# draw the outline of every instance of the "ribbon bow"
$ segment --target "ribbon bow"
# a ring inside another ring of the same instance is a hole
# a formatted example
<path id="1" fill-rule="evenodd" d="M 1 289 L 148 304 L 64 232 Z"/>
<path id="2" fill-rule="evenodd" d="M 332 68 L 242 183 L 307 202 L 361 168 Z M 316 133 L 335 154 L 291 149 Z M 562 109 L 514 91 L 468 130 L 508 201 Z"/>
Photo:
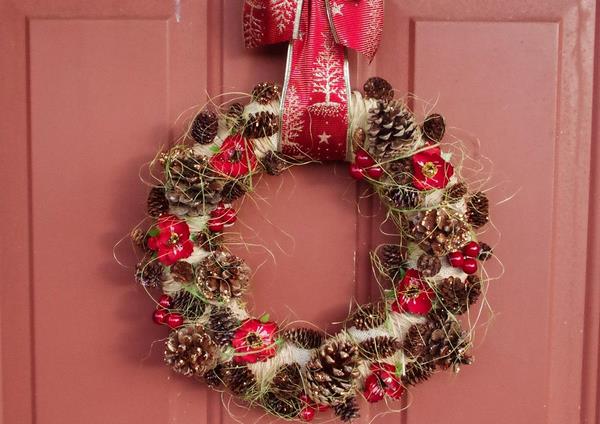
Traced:
<path id="1" fill-rule="evenodd" d="M 348 134 L 350 89 L 346 53 L 346 48 L 351 48 L 363 54 L 370 60 L 374 57 L 381 39 L 383 23 L 383 0 L 246 0 L 244 4 L 244 37 L 247 48 L 283 42 L 289 42 L 285 81 L 281 101 L 280 151 L 292 156 L 323 160 L 343 160 L 347 158 L 350 144 Z"/>

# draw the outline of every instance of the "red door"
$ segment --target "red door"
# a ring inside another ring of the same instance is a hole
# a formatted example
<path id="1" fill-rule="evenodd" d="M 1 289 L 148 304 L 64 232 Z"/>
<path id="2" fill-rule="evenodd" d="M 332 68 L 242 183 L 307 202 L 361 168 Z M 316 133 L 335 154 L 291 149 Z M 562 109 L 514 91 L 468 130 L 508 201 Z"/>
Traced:
<path id="1" fill-rule="evenodd" d="M 133 282 L 132 270 L 118 266 L 112 256 L 113 245 L 142 217 L 147 190 L 139 180 L 139 167 L 182 130 L 180 123 L 174 125 L 180 112 L 206 101 L 206 92 L 247 91 L 259 80 L 282 80 L 285 46 L 247 52 L 242 46 L 241 0 L 136 0 L 56 1 L 4 0 L 0 2 L 0 61 L 2 214 L 1 379 L 1 422 L 7 424 L 98 423 L 222 423 L 272 421 L 255 411 L 248 413 L 219 395 L 182 378 L 174 378 L 161 360 L 163 329 L 155 327 L 148 317 L 153 304 Z M 452 127 L 451 135 L 481 142 L 480 152 L 495 164 L 490 198 L 497 204 L 493 218 L 503 237 L 496 251 L 506 269 L 489 294 L 495 314 L 486 330 L 477 334 L 474 364 L 457 375 L 441 375 L 410 392 L 401 414 L 379 415 L 379 407 L 363 408 L 360 423 L 457 423 L 568 424 L 597 422 L 599 270 L 600 241 L 598 225 L 600 189 L 596 167 L 600 164 L 594 78 L 597 11 L 593 0 L 501 1 L 387 0 L 384 42 L 372 65 L 353 55 L 351 70 L 355 87 L 372 75 L 387 77 L 400 92 L 410 92 L 436 106 Z M 344 164 L 301 167 L 279 181 L 263 181 L 259 191 L 267 200 L 247 205 L 242 214 L 244 240 L 269 248 L 277 260 L 257 248 L 248 258 L 257 272 L 251 303 L 256 313 L 268 310 L 277 321 L 309 320 L 331 330 L 346 314 L 351 297 L 363 302 L 376 295 L 366 255 L 378 238 L 377 206 L 364 199 L 358 212 L 356 204 L 366 188 L 347 178 Z M 125 250 L 116 249 L 119 259 L 131 266 Z"/>

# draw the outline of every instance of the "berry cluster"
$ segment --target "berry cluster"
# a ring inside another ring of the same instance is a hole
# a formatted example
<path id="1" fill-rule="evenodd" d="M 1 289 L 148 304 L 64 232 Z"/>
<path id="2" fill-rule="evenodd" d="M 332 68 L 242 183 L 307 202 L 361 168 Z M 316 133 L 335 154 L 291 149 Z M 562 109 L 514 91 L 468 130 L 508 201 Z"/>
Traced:
<path id="1" fill-rule="evenodd" d="M 375 180 L 381 178 L 384 172 L 382 167 L 376 164 L 375 160 L 363 149 L 359 149 L 355 155 L 355 161 L 349 165 L 349 172 L 352 177 L 358 180 L 362 180 L 368 177 Z"/>
<path id="2" fill-rule="evenodd" d="M 479 243 L 472 241 L 463 247 L 462 251 L 456 251 L 448 254 L 448 259 L 451 265 L 456 268 L 461 268 L 465 273 L 470 275 L 476 273 L 478 269 L 477 259 L 481 251 L 481 247 Z"/>
<path id="3" fill-rule="evenodd" d="M 184 319 L 183 315 L 179 313 L 168 311 L 172 306 L 172 299 L 170 296 L 163 294 L 159 299 L 158 304 L 156 309 L 153 313 L 152 318 L 155 323 L 159 325 L 167 325 L 173 329 L 177 328 L 183 325 Z"/>
<path id="4" fill-rule="evenodd" d="M 211 217 L 208 222 L 208 229 L 212 232 L 222 232 L 226 226 L 231 226 L 237 220 L 236 213 L 235 209 L 229 207 L 225 207 L 223 203 L 220 203 L 210 214 Z"/>

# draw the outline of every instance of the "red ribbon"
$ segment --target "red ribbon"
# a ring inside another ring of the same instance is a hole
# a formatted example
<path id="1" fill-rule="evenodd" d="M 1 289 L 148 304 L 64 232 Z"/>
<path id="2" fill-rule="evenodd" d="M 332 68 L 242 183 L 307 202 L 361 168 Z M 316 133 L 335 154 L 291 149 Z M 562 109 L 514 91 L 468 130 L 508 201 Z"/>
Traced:
<path id="1" fill-rule="evenodd" d="M 349 109 L 348 102 L 350 91 L 346 58 L 346 48 L 351 48 L 363 54 L 370 60 L 374 57 L 381 39 L 383 23 L 383 0 L 246 0 L 244 4 L 244 37 L 247 48 L 289 41 L 288 59 L 285 84 L 282 95 L 280 145 L 280 150 L 291 156 L 322 160 L 346 160 L 349 145 L 348 138 Z"/>

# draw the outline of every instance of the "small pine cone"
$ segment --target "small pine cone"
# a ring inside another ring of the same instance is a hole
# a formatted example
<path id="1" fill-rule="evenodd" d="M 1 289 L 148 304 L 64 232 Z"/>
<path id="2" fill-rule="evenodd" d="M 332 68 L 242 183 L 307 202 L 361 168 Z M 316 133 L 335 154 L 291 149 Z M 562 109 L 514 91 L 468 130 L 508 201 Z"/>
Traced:
<path id="1" fill-rule="evenodd" d="M 246 187 L 238 181 L 230 181 L 225 184 L 222 193 L 222 200 L 226 203 L 230 203 L 244 196 L 246 192 Z"/>
<path id="2" fill-rule="evenodd" d="M 278 132 L 279 128 L 279 118 L 274 113 L 266 111 L 261 111 L 261 112 L 250 114 L 244 128 L 243 135 L 248 138 L 253 139 L 265 137 L 269 137 Z"/>
<path id="3" fill-rule="evenodd" d="M 186 290 L 181 290 L 172 296 L 171 306 L 170 309 L 181 313 L 186 319 L 191 320 L 197 319 L 203 315 L 205 308 L 205 303 L 198 297 Z"/>
<path id="4" fill-rule="evenodd" d="M 195 326 L 188 326 L 172 331 L 165 343 L 164 361 L 176 372 L 188 377 L 201 377 L 210 370 L 216 367 L 219 355 L 219 349 L 201 325 Z"/>
<path id="5" fill-rule="evenodd" d="M 489 218 L 489 201 L 486 195 L 482 192 L 478 192 L 470 197 L 467 202 L 467 210 L 466 215 L 468 222 L 476 228 L 480 228 L 488 222 Z"/>
<path id="6" fill-rule="evenodd" d="M 145 287 L 158 287 L 164 279 L 164 267 L 158 261 L 154 260 L 143 260 L 136 265 L 135 278 L 138 283 Z"/>
<path id="7" fill-rule="evenodd" d="M 208 111 L 201 111 L 195 118 L 191 126 L 190 135 L 195 141 L 201 144 L 206 144 L 211 143 L 217 134 L 218 130 L 218 117 L 214 112 Z"/>
<path id="8" fill-rule="evenodd" d="M 194 281 L 194 272 L 193 265 L 188 262 L 182 261 L 178 261 L 170 267 L 170 271 L 171 277 L 176 281 L 180 283 L 188 283 Z"/>
<path id="9" fill-rule="evenodd" d="M 420 190 L 408 189 L 401 187 L 393 187 L 385 191 L 385 195 L 390 205 L 395 208 L 401 210 L 411 210 L 417 208 L 420 204 L 422 200 L 421 194 Z"/>
<path id="10" fill-rule="evenodd" d="M 242 396 L 248 393 L 256 383 L 256 379 L 252 371 L 245 365 L 241 365 L 230 362 L 222 365 L 221 370 L 222 380 L 226 387 L 235 395 Z"/>
<path id="11" fill-rule="evenodd" d="M 196 274 L 197 286 L 205 297 L 209 300 L 225 301 L 242 296 L 247 288 L 250 278 L 251 271 L 247 264 L 240 258 L 224 251 L 217 251 L 203 259 L 198 265 L 196 269 Z"/>
<path id="12" fill-rule="evenodd" d="M 462 282 L 460 278 L 452 276 L 446 278 L 437 285 L 438 298 L 446 310 L 450 313 L 456 315 L 464 314 L 469 308 L 473 304 L 477 301 L 481 293 L 481 282 L 477 276 L 472 275 L 468 277 L 466 281 Z"/>
<path id="13" fill-rule="evenodd" d="M 404 370 L 404 374 L 401 378 L 404 386 L 413 386 L 425 381 L 429 379 L 433 374 L 435 367 L 430 364 L 424 364 L 422 365 L 415 362 L 411 362 L 406 364 Z"/>
<path id="14" fill-rule="evenodd" d="M 433 142 L 440 143 L 445 133 L 445 121 L 442 115 L 438 114 L 432 114 L 427 116 L 423 124 L 422 129 L 424 136 L 429 140 Z"/>
<path id="15" fill-rule="evenodd" d="M 399 159 L 401 160 L 390 161 L 386 166 L 386 170 L 392 181 L 398 185 L 405 186 L 412 186 L 414 168 L 411 159 Z"/>
<path id="16" fill-rule="evenodd" d="M 471 240 L 471 234 L 469 226 L 462 215 L 442 209 L 433 209 L 425 211 L 420 211 L 411 219 L 409 235 L 425 252 L 439 256 L 443 256 L 450 252 L 459 250 Z"/>
<path id="17" fill-rule="evenodd" d="M 221 373 L 222 372 L 221 365 L 217 365 L 215 368 L 209 371 L 202 376 L 206 384 L 211 388 L 215 389 L 221 386 L 222 382 L 223 384 Z"/>
<path id="18" fill-rule="evenodd" d="M 447 188 L 445 194 L 445 200 L 451 203 L 454 203 L 462 199 L 467 193 L 467 186 L 464 182 L 459 182 Z"/>
<path id="19" fill-rule="evenodd" d="M 372 361 L 378 361 L 391 356 L 402 349 L 402 344 L 397 338 L 386 336 L 380 336 L 376 337 L 370 338 L 359 344 L 359 355 L 363 358 Z"/>
<path id="20" fill-rule="evenodd" d="M 441 269 L 441 261 L 438 257 L 430 255 L 424 253 L 418 258 L 417 263 L 417 267 L 421 273 L 425 277 L 432 277 L 438 274 Z"/>
<path id="21" fill-rule="evenodd" d="M 389 82 L 382 78 L 378 77 L 371 77 L 364 83 L 363 90 L 367 98 L 388 101 L 394 98 L 394 91 L 392 86 Z"/>
<path id="22" fill-rule="evenodd" d="M 253 88 L 252 93 L 252 99 L 260 104 L 264 105 L 269 103 L 273 101 L 279 100 L 281 90 L 279 85 L 271 82 L 263 82 L 258 84 Z"/>
<path id="23" fill-rule="evenodd" d="M 282 398 L 278 394 L 271 392 L 267 392 L 262 398 L 262 404 L 267 411 L 281 418 L 288 419 L 292 419 L 297 417 L 302 409 L 304 403 L 298 398 L 291 397 L 289 398 L 286 397 Z"/>
<path id="24" fill-rule="evenodd" d="M 285 170 L 286 165 L 285 161 L 280 158 L 276 152 L 269 151 L 261 161 L 261 165 L 269 175 L 277 176 L 281 174 Z"/>
<path id="25" fill-rule="evenodd" d="M 380 257 L 381 259 L 382 265 L 387 275 L 393 278 L 397 275 L 400 270 L 404 265 L 407 258 L 407 250 L 406 246 L 389 244 L 385 244 L 381 249 Z"/>
<path id="26" fill-rule="evenodd" d="M 212 337 L 219 346 L 224 346 L 230 343 L 237 329 L 240 325 L 240 321 L 235 317 L 230 309 L 226 307 L 214 307 L 211 311 L 208 326 L 211 333 Z"/>
<path id="27" fill-rule="evenodd" d="M 354 392 L 359 371 L 358 348 L 353 342 L 332 339 L 318 349 L 306 365 L 305 372 L 305 387 L 307 395 L 318 404 L 327 405 L 336 405 L 342 402 Z"/>
<path id="28" fill-rule="evenodd" d="M 374 108 L 370 109 L 368 117 L 369 131 L 368 150 L 375 159 L 391 159 L 408 153 L 413 150 L 416 142 L 420 140 L 420 129 L 413 114 L 402 102 L 395 100 L 387 102 L 379 100 Z"/>
<path id="29" fill-rule="evenodd" d="M 292 329 L 283 330 L 282 335 L 283 339 L 301 348 L 306 349 L 315 349 L 321 346 L 324 340 L 325 336 L 322 332 L 313 329 L 307 328 L 296 328 Z"/>
<path id="30" fill-rule="evenodd" d="M 280 367 L 276 373 L 271 383 L 270 390 L 275 393 L 281 398 L 287 399 L 292 398 L 296 398 L 303 392 L 302 375 L 301 377 L 300 365 L 296 363 L 290 363 Z"/>
<path id="31" fill-rule="evenodd" d="M 384 323 L 387 317 L 386 306 L 384 302 L 371 303 L 373 304 L 360 305 L 358 309 L 353 312 L 349 319 L 350 324 L 358 329 L 363 331 L 378 327 Z"/>
<path id="32" fill-rule="evenodd" d="M 150 217 L 158 218 L 162 215 L 167 213 L 169 209 L 169 204 L 166 198 L 165 193 L 165 189 L 162 187 L 153 187 L 150 191 L 148 196 L 147 203 L 147 212 Z"/>
<path id="33" fill-rule="evenodd" d="M 225 115 L 227 124 L 233 134 L 237 134 L 243 126 L 244 122 L 243 115 L 244 110 L 244 106 L 240 103 L 235 103 L 231 104 Z"/>
<path id="34" fill-rule="evenodd" d="M 481 261 L 486 261 L 490 259 L 493 255 L 493 251 L 492 247 L 485 243 L 480 243 L 480 252 L 478 258 Z"/>
<path id="35" fill-rule="evenodd" d="M 146 243 L 147 241 L 147 232 L 139 228 L 136 228 L 130 232 L 130 237 L 135 246 L 145 251 L 149 250 Z"/>
<path id="36" fill-rule="evenodd" d="M 350 396 L 334 407 L 334 411 L 336 416 L 340 418 L 341 421 L 346 422 L 350 422 L 354 419 L 359 418 L 359 407 L 355 396 Z"/>

